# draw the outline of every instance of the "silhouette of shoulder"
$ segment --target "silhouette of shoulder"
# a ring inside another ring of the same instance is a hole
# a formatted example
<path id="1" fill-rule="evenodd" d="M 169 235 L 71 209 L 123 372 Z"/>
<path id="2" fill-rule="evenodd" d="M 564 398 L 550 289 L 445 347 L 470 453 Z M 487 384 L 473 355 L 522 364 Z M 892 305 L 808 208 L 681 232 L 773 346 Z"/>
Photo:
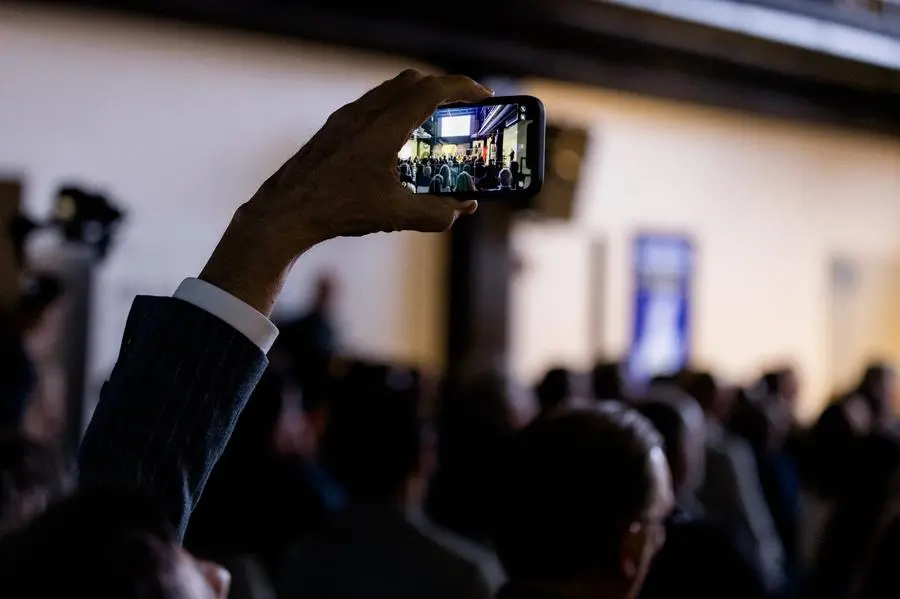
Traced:
<path id="1" fill-rule="evenodd" d="M 695 599 L 712 599 L 727 596 L 731 599 L 761 599 L 764 595 L 763 585 L 753 565 L 740 551 L 725 529 L 700 519 L 683 519 L 667 525 L 667 541 L 660 553 L 656 556 L 639 599 L 654 599 L 670 597 L 674 594 L 690 595 Z"/>
<path id="2" fill-rule="evenodd" d="M 453 552 L 411 523 L 400 510 L 380 509 L 350 510 L 338 517 L 318 533 L 295 546 L 288 556 L 282 575 L 282 596 L 286 599 L 364 599 L 486 599 L 492 595 L 478 564 Z"/>

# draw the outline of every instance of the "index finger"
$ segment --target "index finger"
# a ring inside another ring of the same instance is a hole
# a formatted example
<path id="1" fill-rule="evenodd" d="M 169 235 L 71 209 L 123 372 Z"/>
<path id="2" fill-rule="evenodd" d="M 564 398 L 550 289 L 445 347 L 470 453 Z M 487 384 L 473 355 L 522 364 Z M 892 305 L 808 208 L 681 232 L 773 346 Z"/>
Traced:
<path id="1" fill-rule="evenodd" d="M 328 154 L 344 143 L 345 139 L 354 137 L 364 131 L 365 124 L 386 109 L 395 98 L 402 97 L 413 87 L 426 76 L 415 69 L 407 69 L 394 77 L 369 90 L 359 98 L 343 106 L 330 115 L 325 125 L 328 129 L 328 134 L 315 136 L 288 162 L 283 165 L 281 171 L 291 168 L 291 164 L 297 162 L 304 156 L 318 156 Z M 275 180 L 282 175 L 277 171 L 272 178 Z"/>
<path id="2" fill-rule="evenodd" d="M 459 75 L 425 77 L 405 91 L 404 97 L 388 108 L 375 123 L 374 130 L 379 139 L 389 145 L 392 151 L 399 149 L 413 133 L 440 105 L 455 102 L 477 102 L 493 96 L 493 92 L 470 78 Z"/>
<path id="3" fill-rule="evenodd" d="M 371 89 L 358 99 L 342 107 L 336 114 L 341 113 L 345 109 L 363 112 L 382 111 L 388 107 L 390 102 L 408 92 L 427 76 L 414 69 L 406 69 L 393 78 L 385 81 L 376 87 Z"/>
<path id="4" fill-rule="evenodd" d="M 372 113 L 382 112 L 389 107 L 391 102 L 397 98 L 406 96 L 426 75 L 413 69 L 407 69 L 396 76 L 371 89 L 357 99 L 343 106 L 330 115 L 328 124 L 337 124 L 344 128 L 350 127 L 351 131 L 346 133 L 358 131 L 358 124 L 369 119 Z"/>

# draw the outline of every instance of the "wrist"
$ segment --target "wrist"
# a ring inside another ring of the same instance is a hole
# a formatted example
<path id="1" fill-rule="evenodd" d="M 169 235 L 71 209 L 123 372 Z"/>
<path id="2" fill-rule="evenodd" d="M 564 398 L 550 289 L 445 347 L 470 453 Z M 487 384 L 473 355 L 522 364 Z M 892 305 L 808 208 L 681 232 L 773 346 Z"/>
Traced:
<path id="1" fill-rule="evenodd" d="M 237 210 L 225 232 L 199 276 L 199 278 L 227 292 L 267 316 L 271 313 L 277 298 L 294 263 L 299 256 L 318 242 L 314 235 L 299 235 L 300 239 L 289 239 L 287 245 L 277 231 L 277 226 L 271 226 L 263 219 L 256 216 L 244 205 Z"/>

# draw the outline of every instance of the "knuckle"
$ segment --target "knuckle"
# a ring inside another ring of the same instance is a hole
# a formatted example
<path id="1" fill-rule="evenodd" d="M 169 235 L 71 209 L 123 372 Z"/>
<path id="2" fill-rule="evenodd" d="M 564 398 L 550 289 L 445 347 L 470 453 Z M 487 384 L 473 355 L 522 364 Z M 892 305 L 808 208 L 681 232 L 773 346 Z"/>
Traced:
<path id="1" fill-rule="evenodd" d="M 403 81 L 413 81 L 421 79 L 424 77 L 423 73 L 415 69 L 411 68 L 407 68 L 400 73 L 397 77 L 398 80 Z"/>
<path id="2" fill-rule="evenodd" d="M 442 79 L 434 76 L 426 76 L 420 81 L 419 86 L 422 93 L 430 98 L 432 97 L 437 98 L 443 94 L 444 90 Z"/>
<path id="3" fill-rule="evenodd" d="M 342 106 L 337 110 L 332 113 L 326 120 L 326 125 L 333 125 L 341 120 L 353 107 L 353 103 L 349 103 Z"/>
<path id="4" fill-rule="evenodd" d="M 455 92 L 466 91 L 477 88 L 476 82 L 470 78 L 462 75 L 450 75 L 445 78 L 445 88 L 449 91 Z"/>

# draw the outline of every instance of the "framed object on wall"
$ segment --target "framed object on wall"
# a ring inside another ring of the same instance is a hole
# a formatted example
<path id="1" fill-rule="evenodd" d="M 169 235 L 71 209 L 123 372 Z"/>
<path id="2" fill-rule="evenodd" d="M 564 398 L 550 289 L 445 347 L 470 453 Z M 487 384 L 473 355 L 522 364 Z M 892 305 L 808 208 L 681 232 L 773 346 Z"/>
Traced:
<path id="1" fill-rule="evenodd" d="M 634 280 L 632 333 L 628 359 L 629 374 L 636 381 L 646 381 L 655 376 L 675 373 L 687 365 L 690 358 L 692 293 L 695 259 L 693 241 L 689 236 L 675 233 L 641 233 L 634 237 L 632 251 Z"/>
<path id="2" fill-rule="evenodd" d="M 538 214 L 548 219 L 568 220 L 573 217 L 579 182 L 582 177 L 582 168 L 590 140 L 588 131 L 583 128 L 548 124 L 546 132 L 546 155 L 545 180 L 541 191 L 534 200 L 534 208 Z"/>

